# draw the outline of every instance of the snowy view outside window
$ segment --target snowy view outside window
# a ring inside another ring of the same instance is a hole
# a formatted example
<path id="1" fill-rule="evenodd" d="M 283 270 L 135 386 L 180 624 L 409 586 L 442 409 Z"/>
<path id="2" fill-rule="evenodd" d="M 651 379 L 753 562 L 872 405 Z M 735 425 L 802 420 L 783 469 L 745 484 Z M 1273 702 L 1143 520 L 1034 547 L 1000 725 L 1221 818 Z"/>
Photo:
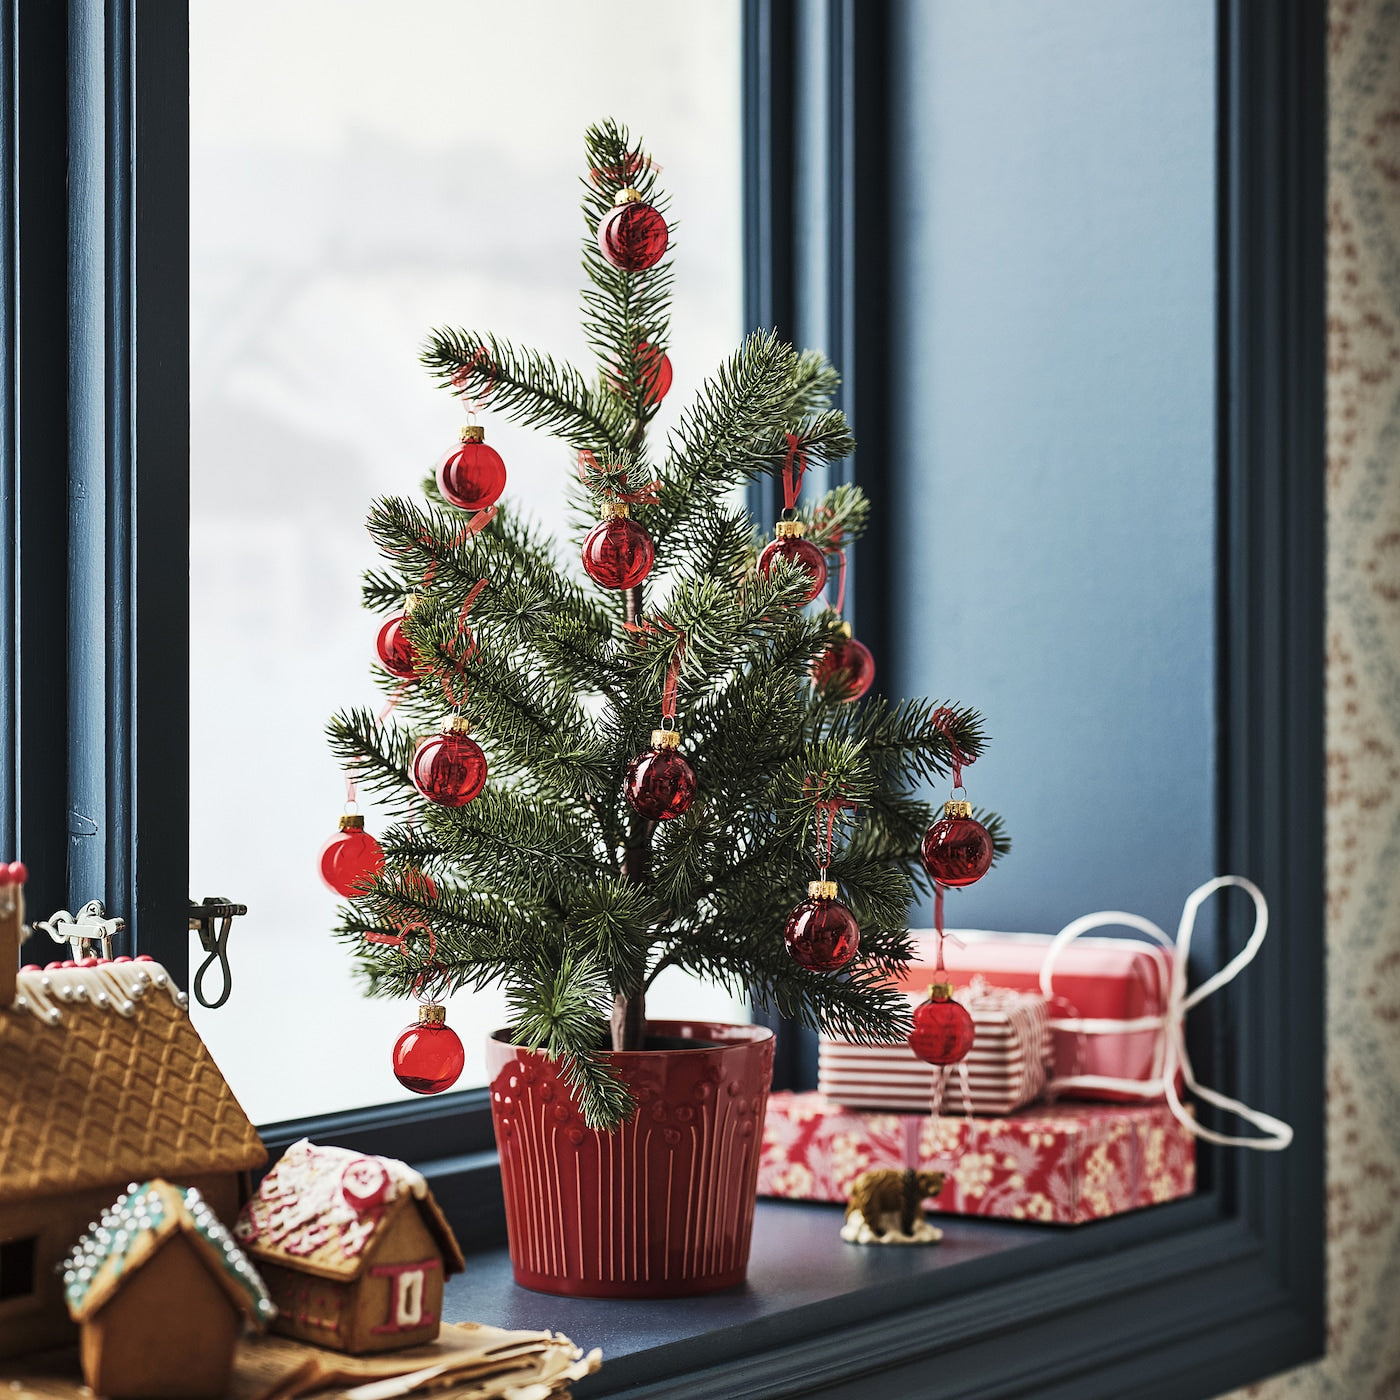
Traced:
<path id="1" fill-rule="evenodd" d="M 331 937 L 338 899 L 319 881 L 319 853 L 342 812 L 345 785 L 324 741 L 324 723 L 338 707 L 377 702 L 369 672 L 379 620 L 359 606 L 360 572 L 376 561 L 362 522 L 375 495 L 413 493 L 466 419 L 416 363 L 425 331 L 439 324 L 490 330 L 593 368 L 579 329 L 582 129 L 605 115 L 622 120 L 656 152 L 673 197 L 678 274 L 671 337 L 675 382 L 652 436 L 659 443 L 684 402 L 741 337 L 739 0 L 695 4 L 591 0 L 382 4 L 382 0 L 193 0 L 191 7 L 191 677 L 191 724 L 191 889 L 247 903 L 231 937 L 234 994 L 220 1011 L 194 1010 L 198 1027 L 250 1115 L 260 1123 L 408 1097 L 390 1073 L 391 1044 L 415 1013 L 411 1003 L 365 1000 L 352 980 L 348 952 Z M 510 473 L 505 499 L 564 537 L 567 449 L 486 411 L 481 420 Z M 491 992 L 454 998 L 447 1013 L 468 1051 L 461 1089 L 484 1082 L 482 1039 L 504 1021 L 502 998 Z M 652 993 L 650 1014 L 748 1018 L 722 991 L 667 974 Z M 369 830 L 385 824 L 369 805 Z"/>

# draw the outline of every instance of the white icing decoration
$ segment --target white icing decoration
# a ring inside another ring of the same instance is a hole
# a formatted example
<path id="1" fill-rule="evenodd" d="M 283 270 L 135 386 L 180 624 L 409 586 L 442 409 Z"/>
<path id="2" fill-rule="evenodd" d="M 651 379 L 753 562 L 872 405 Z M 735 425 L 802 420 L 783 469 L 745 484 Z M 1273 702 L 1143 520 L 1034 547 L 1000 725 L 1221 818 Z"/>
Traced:
<path id="1" fill-rule="evenodd" d="M 149 1185 L 132 1185 L 103 1214 L 100 1222 L 93 1222 L 62 1265 L 65 1293 L 73 1308 L 80 1308 L 92 1281 L 104 1267 L 124 1272 L 128 1253 L 144 1233 L 162 1224 L 166 1207 L 160 1195 Z M 196 1188 L 183 1189 L 183 1204 L 197 1232 L 221 1253 L 221 1265 L 238 1284 L 261 1319 L 270 1320 L 277 1312 L 263 1283 Z"/>
<path id="2" fill-rule="evenodd" d="M 183 1010 L 188 1007 L 188 999 L 159 964 L 129 962 L 18 973 L 14 1008 L 32 1015 L 49 1025 L 58 1025 L 63 1017 L 59 1004 L 86 1003 L 129 1019 L 135 1014 L 138 1002 L 153 988 L 165 989 L 174 1005 Z"/>

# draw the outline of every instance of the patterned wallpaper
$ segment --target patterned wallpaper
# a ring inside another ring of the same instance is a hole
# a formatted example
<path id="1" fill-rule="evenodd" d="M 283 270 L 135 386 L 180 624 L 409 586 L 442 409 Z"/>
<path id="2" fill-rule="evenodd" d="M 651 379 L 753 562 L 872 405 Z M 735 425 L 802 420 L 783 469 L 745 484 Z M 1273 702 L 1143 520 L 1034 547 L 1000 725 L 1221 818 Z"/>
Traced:
<path id="1" fill-rule="evenodd" d="M 1241 1395 L 1378 1400 L 1400 1398 L 1400 0 L 1334 0 L 1329 16 L 1328 369 L 1327 487 L 1328 531 L 1327 717 L 1328 1201 L 1328 1355 L 1323 1361 L 1250 1388 Z"/>

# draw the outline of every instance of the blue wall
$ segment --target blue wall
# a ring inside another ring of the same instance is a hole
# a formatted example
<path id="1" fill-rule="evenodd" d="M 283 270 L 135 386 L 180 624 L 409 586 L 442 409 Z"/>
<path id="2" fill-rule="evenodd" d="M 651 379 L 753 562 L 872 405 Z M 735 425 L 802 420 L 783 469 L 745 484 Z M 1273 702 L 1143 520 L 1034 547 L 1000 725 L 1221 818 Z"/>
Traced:
<path id="1" fill-rule="evenodd" d="M 1214 5 L 1208 1 L 907 0 L 895 6 L 896 115 L 892 146 L 894 360 L 892 469 L 904 508 L 895 524 L 895 651 L 887 693 L 954 698 L 983 710 L 994 745 L 967 776 L 971 799 L 1004 812 L 1015 840 L 1013 855 L 979 886 L 949 898 L 951 925 L 1053 931 L 1078 914 L 1111 907 L 1141 912 L 1172 929 L 1187 891 L 1215 872 L 1214 805 Z"/>

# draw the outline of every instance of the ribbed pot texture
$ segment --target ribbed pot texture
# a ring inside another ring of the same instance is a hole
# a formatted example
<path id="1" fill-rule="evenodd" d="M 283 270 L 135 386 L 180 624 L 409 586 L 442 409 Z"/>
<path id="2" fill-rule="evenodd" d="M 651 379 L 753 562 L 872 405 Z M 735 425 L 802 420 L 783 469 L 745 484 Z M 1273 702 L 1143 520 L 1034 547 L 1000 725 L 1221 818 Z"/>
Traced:
<path id="1" fill-rule="evenodd" d="M 497 1032 L 486 1045 L 493 1120 L 501 1161 L 509 1244 L 516 1282 L 546 1293 L 622 1298 L 682 1296 L 721 1290 L 743 1282 L 747 1269 L 763 1123 L 773 1066 L 773 1032 L 765 1027 L 699 1022 L 649 1022 L 649 1037 L 696 1042 L 695 1047 L 607 1053 L 607 1058 L 638 1099 L 638 1112 L 612 1134 L 585 1127 L 569 1088 L 547 1056 L 509 1043 L 509 1031 Z"/>

